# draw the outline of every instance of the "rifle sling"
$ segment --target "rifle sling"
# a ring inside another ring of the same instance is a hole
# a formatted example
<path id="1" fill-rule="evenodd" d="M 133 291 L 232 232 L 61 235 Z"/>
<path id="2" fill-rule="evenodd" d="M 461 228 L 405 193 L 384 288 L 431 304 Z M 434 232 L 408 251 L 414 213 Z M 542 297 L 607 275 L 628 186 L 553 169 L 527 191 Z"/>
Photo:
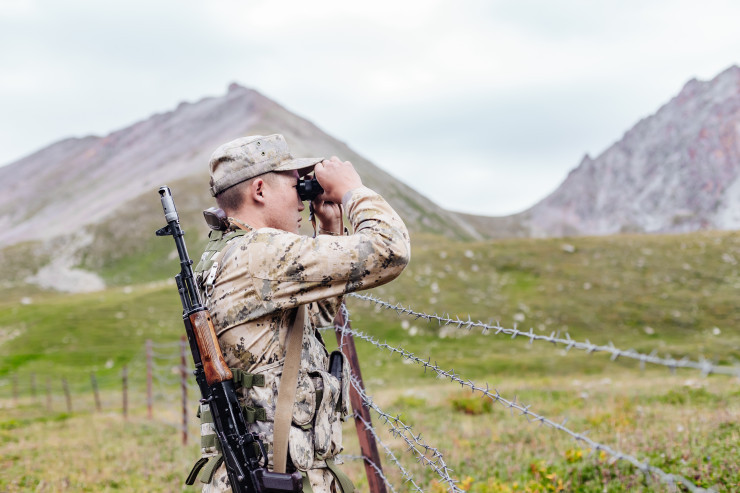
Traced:
<path id="1" fill-rule="evenodd" d="M 306 306 L 298 306 L 295 320 L 286 337 L 286 356 L 278 391 L 278 395 L 274 420 L 273 445 L 273 456 L 274 472 L 285 473 L 287 464 L 288 444 L 294 404 L 297 389 L 298 371 L 300 367 Z"/>

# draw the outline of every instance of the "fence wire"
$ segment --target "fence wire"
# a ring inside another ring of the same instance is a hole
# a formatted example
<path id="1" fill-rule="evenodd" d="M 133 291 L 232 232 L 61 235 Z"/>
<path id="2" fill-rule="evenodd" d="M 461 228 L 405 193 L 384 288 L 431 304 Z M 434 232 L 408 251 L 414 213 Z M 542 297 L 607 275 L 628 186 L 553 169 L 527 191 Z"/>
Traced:
<path id="1" fill-rule="evenodd" d="M 410 482 L 417 491 L 422 491 L 405 468 L 401 464 L 390 449 L 380 438 L 371 423 L 367 422 L 358 412 L 355 412 L 355 418 L 360 420 L 364 425 L 366 430 L 371 433 L 376 441 L 383 447 L 391 461 L 398 467 L 405 481 Z M 392 427 L 391 433 L 396 435 L 396 428 L 390 422 L 387 414 L 382 412 L 378 407 L 373 404 L 365 392 L 353 373 L 351 383 L 365 403 L 369 406 L 373 406 L 376 412 L 380 411 L 381 418 Z M 345 344 L 345 337 L 351 330 L 350 325 L 350 316 L 345 304 L 343 302 L 340 307 L 344 324 L 340 329 L 340 335 L 338 343 L 338 349 L 343 351 Z M 385 482 L 390 485 L 378 466 L 367 459 L 367 460 Z M 445 465 L 443 470 L 435 469 L 443 479 L 448 478 L 449 480 L 449 475 L 444 472 L 448 470 Z M 431 450 L 438 454 L 441 460 L 441 455 L 437 449 L 421 444 L 422 448 L 427 452 Z M 419 461 L 429 464 L 433 469 L 436 467 L 429 463 L 437 461 L 430 461 L 420 457 Z M 419 455 L 418 451 L 415 446 L 410 444 L 410 450 L 414 450 Z M 410 431 L 410 427 L 403 425 L 403 429 Z M 326 327 L 319 330 L 327 330 L 335 327 Z M 422 438 L 419 434 L 417 442 Z M 396 421 L 401 421 L 396 418 L 391 418 Z"/>
<path id="2" fill-rule="evenodd" d="M 555 345 L 563 345 L 566 352 L 572 349 L 582 350 L 589 354 L 599 352 L 611 353 L 611 360 L 614 361 L 621 357 L 638 360 L 643 368 L 646 363 L 664 366 L 674 371 L 679 368 L 699 370 L 703 375 L 716 374 L 730 375 L 740 378 L 740 366 L 729 367 L 717 365 L 703 358 L 698 361 L 694 361 L 688 358 L 677 359 L 673 358 L 664 358 L 657 356 L 657 350 L 649 354 L 641 353 L 633 349 L 624 350 L 617 348 L 610 342 L 606 345 L 596 345 L 587 340 L 582 342 L 571 339 L 569 334 L 565 333 L 565 338 L 559 337 L 559 332 L 553 332 L 548 336 L 535 334 L 531 328 L 527 332 L 512 328 L 505 328 L 498 325 L 486 324 L 480 321 L 473 321 L 469 315 L 467 320 L 458 317 L 452 318 L 448 315 L 429 314 L 416 311 L 399 303 L 393 304 L 370 295 L 362 295 L 353 293 L 348 295 L 355 298 L 374 303 L 383 308 L 395 311 L 399 314 L 406 314 L 418 319 L 437 322 L 441 326 L 456 326 L 460 328 L 465 328 L 469 331 L 475 328 L 481 328 L 484 334 L 492 332 L 496 335 L 500 334 L 511 335 L 512 339 L 517 337 L 528 339 L 530 343 L 537 341 L 549 342 Z"/>
<path id="3" fill-rule="evenodd" d="M 452 370 L 448 371 L 444 370 L 435 364 L 431 364 L 429 360 L 425 360 L 404 349 L 391 346 L 385 343 L 381 343 L 370 336 L 353 329 L 342 328 L 346 333 L 369 343 L 380 349 L 399 354 L 403 358 L 423 366 L 425 371 L 428 369 L 435 373 L 439 378 L 444 378 L 468 388 L 473 392 L 479 392 L 490 399 L 495 403 L 499 403 L 512 410 L 516 410 L 530 422 L 538 422 L 572 436 L 576 441 L 586 443 L 592 450 L 603 451 L 612 457 L 613 461 L 623 460 L 630 463 L 646 475 L 652 475 L 657 477 L 664 483 L 675 486 L 678 481 L 691 492 L 716 492 L 711 489 L 705 489 L 698 487 L 682 476 L 665 472 L 658 468 L 650 465 L 647 461 L 642 462 L 634 456 L 617 451 L 606 445 L 597 442 L 587 437 L 585 433 L 577 433 L 564 426 L 567 420 L 557 423 L 545 417 L 530 411 L 530 407 L 516 402 L 516 398 L 512 401 L 505 398 L 495 389 L 491 393 L 491 388 L 488 383 L 484 387 L 476 385 L 472 380 L 464 380 Z M 379 411 L 373 404 L 369 403 L 374 410 Z M 389 416 L 384 412 L 381 417 Z"/>
<path id="4" fill-rule="evenodd" d="M 357 411 L 354 415 L 355 419 L 359 419 L 363 424 L 366 430 L 370 432 L 378 443 L 382 446 L 388 457 L 399 469 L 405 481 L 411 483 L 415 490 L 421 493 L 424 493 L 422 489 L 414 482 L 413 478 L 407 470 L 403 466 L 389 447 L 382 440 L 378 435 L 373 425 L 364 419 Z M 377 473 L 394 492 L 395 490 L 388 480 L 383 474 L 379 467 L 367 458 L 361 457 L 375 469 Z"/>
<path id="5" fill-rule="evenodd" d="M 578 442 L 582 442 L 595 451 L 602 451 L 611 456 L 611 464 L 621 460 L 631 464 L 648 477 L 656 478 L 668 485 L 681 485 L 691 492 L 711 492 L 715 490 L 699 488 L 683 476 L 669 473 L 636 458 L 590 439 L 583 433 L 574 432 L 565 426 L 567 420 L 557 423 L 530 410 L 530 407 L 505 398 L 487 384 L 483 387 L 468 379 L 464 379 L 453 370 L 443 370 L 429 358 L 425 360 L 404 349 L 388 345 L 349 327 L 349 314 L 343 305 L 345 326 L 337 329 L 341 331 L 340 349 L 343 345 L 345 336 L 353 336 L 371 344 L 381 350 L 386 350 L 431 371 L 439 378 L 447 379 L 502 405 L 533 423 L 539 423 L 568 434 Z M 612 354 L 611 360 L 623 357 L 639 360 L 641 364 L 650 363 L 672 368 L 688 368 L 701 370 L 704 375 L 715 373 L 740 377 L 740 368 L 715 365 L 708 361 L 692 361 L 685 358 L 681 360 L 656 357 L 654 353 L 647 355 L 631 350 L 620 350 L 610 343 L 606 346 L 572 340 L 567 333 L 564 339 L 553 334 L 545 336 L 513 329 L 476 322 L 448 316 L 432 315 L 415 311 L 400 304 L 392 304 L 369 295 L 350 294 L 350 296 L 374 303 L 384 308 L 414 317 L 470 330 L 480 328 L 485 333 L 489 331 L 527 339 L 532 343 L 536 340 L 563 345 L 567 351 L 574 348 L 590 353 L 605 352 Z M 352 375 L 351 383 L 367 407 L 373 410 L 388 427 L 392 435 L 402 439 L 418 462 L 434 471 L 451 493 L 462 493 L 457 480 L 451 477 L 452 470 L 448 468 L 440 451 L 428 444 L 397 416 L 393 416 L 383 411 L 361 387 L 357 379 Z M 178 375 L 182 369 L 179 360 L 181 342 L 152 343 L 152 347 L 164 352 L 151 351 L 151 367 L 156 401 L 165 402 L 169 406 L 180 401 L 172 395 L 175 388 L 180 382 Z M 408 482 L 415 491 L 423 491 L 387 445 L 381 440 L 372 424 L 360 416 L 356 416 L 384 449 L 391 462 L 400 470 L 404 482 Z M 142 350 L 128 365 L 129 374 L 146 372 L 145 358 Z M 396 491 L 380 467 L 368 458 L 362 457 L 376 472 L 392 491 Z M 143 393 L 142 383 L 129 381 L 129 395 Z M 185 386 L 197 396 L 200 392 L 193 378 L 188 378 Z M 182 424 L 173 420 L 169 415 L 161 421 L 179 428 Z M 39 390 L 39 401 L 43 398 L 43 391 Z M 9 382 L 5 379 L 4 384 L 9 386 Z M 188 373 L 193 369 L 188 366 Z"/>
<path id="6" fill-rule="evenodd" d="M 420 434 L 415 436 L 412 431 L 411 426 L 404 424 L 399 416 L 393 416 L 385 412 L 378 406 L 374 402 L 371 397 L 366 394 L 356 377 L 351 374 L 351 383 L 362 399 L 365 404 L 376 412 L 379 416 L 389 427 L 392 434 L 404 440 L 408 447 L 408 451 L 413 452 L 417 457 L 418 462 L 423 464 L 434 470 L 441 479 L 441 482 L 448 485 L 448 491 L 456 493 L 464 493 L 457 485 L 457 481 L 450 474 L 452 470 L 448 468 L 440 451 L 436 448 L 425 443 Z M 431 458 L 426 454 L 431 453 Z"/>

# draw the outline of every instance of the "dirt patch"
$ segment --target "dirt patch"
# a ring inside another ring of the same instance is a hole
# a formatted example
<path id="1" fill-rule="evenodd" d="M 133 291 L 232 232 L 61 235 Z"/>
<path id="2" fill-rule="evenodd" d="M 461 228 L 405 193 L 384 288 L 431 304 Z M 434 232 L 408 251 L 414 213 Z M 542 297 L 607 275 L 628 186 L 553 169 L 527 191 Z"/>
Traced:
<path id="1" fill-rule="evenodd" d="M 79 234 L 69 239 L 71 240 L 65 244 L 57 240 L 54 241 L 58 248 L 51 262 L 41 268 L 34 274 L 25 279 L 26 283 L 34 284 L 46 289 L 52 289 L 58 291 L 77 293 L 98 291 L 105 288 L 105 283 L 101 277 L 92 272 L 74 267 L 80 263 L 77 253 L 83 247 L 93 241 L 92 235 L 86 234 Z"/>

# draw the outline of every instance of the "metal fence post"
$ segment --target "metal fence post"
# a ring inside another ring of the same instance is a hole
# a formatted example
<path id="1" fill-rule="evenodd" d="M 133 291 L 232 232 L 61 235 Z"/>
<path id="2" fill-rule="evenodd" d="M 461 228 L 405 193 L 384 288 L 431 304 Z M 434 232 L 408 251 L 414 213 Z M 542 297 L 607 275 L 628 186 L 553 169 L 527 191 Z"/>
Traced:
<path id="1" fill-rule="evenodd" d="M 363 403 L 362 398 L 354 387 L 350 385 L 350 401 L 355 414 L 355 424 L 359 440 L 362 456 L 366 459 L 364 462 L 370 493 L 387 493 L 385 483 L 371 463 L 375 464 L 382 474 L 382 465 L 376 442 L 372 433 L 368 430 L 363 422 L 371 423 L 371 418 L 369 410 Z M 350 364 L 352 374 L 356 377 L 360 388 L 364 391 L 364 384 L 362 380 L 359 363 L 354 342 L 352 335 L 343 333 L 342 329 L 349 326 L 349 321 L 345 319 L 344 305 L 342 303 L 334 321 L 335 333 L 340 350 L 344 353 Z"/>

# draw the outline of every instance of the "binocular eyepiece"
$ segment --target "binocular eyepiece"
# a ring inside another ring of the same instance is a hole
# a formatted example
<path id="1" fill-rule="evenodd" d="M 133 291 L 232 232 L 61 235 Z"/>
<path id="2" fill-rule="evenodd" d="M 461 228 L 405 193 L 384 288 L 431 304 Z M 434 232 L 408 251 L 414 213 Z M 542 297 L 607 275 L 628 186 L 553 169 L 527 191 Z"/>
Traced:
<path id="1" fill-rule="evenodd" d="M 319 195 L 323 193 L 324 191 L 316 178 L 311 178 L 313 179 L 307 180 L 299 179 L 297 185 L 297 190 L 301 201 L 311 201 Z"/>

